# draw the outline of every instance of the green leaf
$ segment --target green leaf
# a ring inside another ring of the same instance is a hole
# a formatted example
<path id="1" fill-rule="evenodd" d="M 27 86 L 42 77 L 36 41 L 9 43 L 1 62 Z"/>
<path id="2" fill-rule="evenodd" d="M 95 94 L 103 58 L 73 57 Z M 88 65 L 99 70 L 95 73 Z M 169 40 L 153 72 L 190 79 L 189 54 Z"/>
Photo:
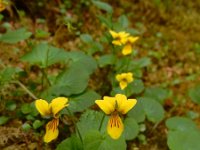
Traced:
<path id="1" fill-rule="evenodd" d="M 30 124 L 26 123 L 25 122 L 22 126 L 22 130 L 24 131 L 28 131 L 32 128 Z"/>
<path id="2" fill-rule="evenodd" d="M 169 131 L 167 137 L 167 143 L 170 149 L 173 150 L 194 150 L 200 149 L 200 145 L 199 141 L 200 137 L 200 131 L 196 124 L 190 119 L 189 118 L 181 117 L 171 117 L 173 118 L 169 118 L 166 122 L 166 126 L 168 127 Z"/>
<path id="3" fill-rule="evenodd" d="M 167 139 L 167 143 L 169 147 L 170 150 L 199 150 L 200 148 L 200 141 L 199 143 L 200 135 L 200 131 L 198 130 L 188 130 L 186 131 L 169 131 Z"/>
<path id="4" fill-rule="evenodd" d="M 1 13 L 0 16 L 0 21 L 2 21 L 4 17 Z"/>
<path id="5" fill-rule="evenodd" d="M 164 117 L 164 110 L 161 104 L 155 100 L 147 97 L 142 97 L 137 100 L 140 101 L 141 101 L 142 105 L 148 120 L 149 120 L 155 123 L 158 122 L 160 122 Z"/>
<path id="6" fill-rule="evenodd" d="M 85 150 L 98 149 L 99 146 L 102 142 L 104 138 L 103 137 L 99 131 L 97 130 L 91 130 L 93 131 L 89 131 L 84 138 L 84 148 Z"/>
<path id="7" fill-rule="evenodd" d="M 16 73 L 20 72 L 22 70 L 20 68 L 8 67 L 6 68 L 1 71 L 0 72 L 0 82 L 1 84 L 11 81 Z"/>
<path id="8" fill-rule="evenodd" d="M 25 116 L 26 120 L 29 120 L 34 121 L 35 119 L 35 117 L 29 114 Z"/>
<path id="9" fill-rule="evenodd" d="M 93 130 L 99 130 L 100 125 L 103 117 L 104 117 L 104 114 L 101 112 L 99 112 L 91 110 L 87 110 L 86 112 L 82 114 L 80 120 L 77 124 L 78 129 L 79 129 L 82 136 L 83 137 L 89 132 Z M 108 120 L 108 118 L 106 115 L 102 124 L 101 131 L 101 132 L 105 133 L 106 132 L 106 128 Z"/>
<path id="10" fill-rule="evenodd" d="M 36 65 L 36 64 L 40 66 L 41 68 L 45 68 L 53 64 L 60 62 L 66 61 L 66 60 L 68 57 L 68 53 L 61 49 L 51 46 L 46 43 L 41 43 L 37 45 L 36 45 L 30 52 L 25 54 L 21 59 L 21 60 L 26 61 L 32 64 Z"/>
<path id="11" fill-rule="evenodd" d="M 128 18 L 124 15 L 121 15 L 118 19 L 118 23 L 120 24 L 122 28 L 127 28 L 129 26 L 129 22 Z"/>
<path id="12" fill-rule="evenodd" d="M 200 116 L 198 112 L 192 111 L 188 111 L 186 115 L 187 115 L 188 118 L 192 119 L 196 119 Z"/>
<path id="13" fill-rule="evenodd" d="M 197 86 L 189 90 L 189 96 L 193 102 L 198 103 L 196 104 L 200 104 L 200 93 L 199 95 L 200 91 L 200 85 Z"/>
<path id="14" fill-rule="evenodd" d="M 27 103 L 28 104 L 23 104 L 21 107 L 21 112 L 24 114 L 29 114 L 32 110 L 31 109 L 31 105 Z"/>
<path id="15" fill-rule="evenodd" d="M 143 57 L 143 58 L 136 60 L 132 61 L 130 65 L 129 66 L 130 68 L 128 69 L 134 69 L 136 67 L 137 68 L 141 68 L 149 66 L 151 63 L 151 59 L 147 57 Z"/>
<path id="16" fill-rule="evenodd" d="M 200 43 L 195 43 L 193 47 L 193 50 L 197 53 L 195 54 L 200 54 Z"/>
<path id="17" fill-rule="evenodd" d="M 144 85 L 142 81 L 143 80 L 137 79 L 134 80 L 134 81 L 129 84 L 128 85 L 125 89 L 125 92 L 128 98 L 130 96 L 133 94 L 137 94 L 141 93 L 144 89 Z"/>
<path id="18" fill-rule="evenodd" d="M 98 59 L 98 63 L 100 67 L 103 67 L 107 65 L 111 65 L 114 64 L 115 60 L 116 60 L 116 56 L 112 54 L 108 54 L 104 55 L 99 58 Z"/>
<path id="19" fill-rule="evenodd" d="M 150 88 L 146 88 L 145 91 L 144 95 L 145 97 L 149 97 L 156 100 L 162 104 L 163 104 L 165 100 L 169 97 L 169 90 L 164 89 L 159 87 L 148 87 Z"/>
<path id="20" fill-rule="evenodd" d="M 50 35 L 50 33 L 41 29 L 37 29 L 35 33 L 35 37 L 38 38 L 48 38 Z"/>
<path id="21" fill-rule="evenodd" d="M 100 15 L 97 16 L 97 17 L 100 21 L 100 22 L 105 24 L 108 28 L 112 28 L 113 25 L 112 20 L 111 18 L 107 18 Z"/>
<path id="22" fill-rule="evenodd" d="M 10 31 L 8 31 L 4 34 L 0 36 L 0 41 L 3 42 L 12 44 L 28 39 L 32 34 L 33 33 L 29 32 L 24 28 L 22 28 L 12 31 L 8 30 Z"/>
<path id="23" fill-rule="evenodd" d="M 96 130 L 95 130 L 88 132 L 85 137 L 83 141 L 84 143 L 84 150 L 114 150 L 112 149 L 117 150 L 126 150 L 126 144 L 125 139 L 121 136 L 119 139 L 115 140 L 111 139 L 109 136 L 103 137 L 105 136 L 102 136 L 100 132 Z"/>
<path id="24" fill-rule="evenodd" d="M 127 140 L 131 140 L 135 138 L 136 138 L 139 133 L 139 128 L 138 123 L 135 121 L 136 120 L 131 117 L 129 117 L 125 119 L 124 122 L 125 130 L 124 131 L 125 139 Z"/>
<path id="25" fill-rule="evenodd" d="M 107 13 L 112 14 L 113 13 L 113 9 L 112 6 L 107 3 L 100 1 L 95 1 L 93 0 L 92 3 L 97 7 L 100 9 L 105 10 Z"/>
<path id="26" fill-rule="evenodd" d="M 92 47 L 88 49 L 87 50 L 86 52 L 90 55 L 92 55 L 97 52 L 103 51 L 103 48 L 102 44 L 96 41 L 92 42 L 90 46 Z"/>
<path id="27" fill-rule="evenodd" d="M 89 75 L 93 73 L 97 67 L 97 64 L 94 58 L 83 53 L 84 52 L 77 51 L 73 51 L 75 52 L 69 52 L 68 55 L 69 57 L 67 58 L 72 60 L 71 67 L 75 66 L 79 66 L 81 69 L 87 71 L 85 72 L 89 74 Z M 84 69 L 83 67 L 84 65 Z"/>
<path id="28" fill-rule="evenodd" d="M 90 56 L 88 56 L 81 52 L 71 52 L 69 53 L 68 54 L 68 58 L 66 59 L 71 59 L 72 62 L 71 63 L 69 68 L 58 75 L 52 87 L 51 87 L 42 95 L 45 96 L 52 95 L 56 96 L 62 95 L 69 96 L 73 94 L 79 94 L 83 92 L 86 88 L 88 84 L 89 76 L 94 72 L 97 67 L 96 61 Z"/>
<path id="29" fill-rule="evenodd" d="M 10 111 L 14 111 L 15 110 L 17 106 L 15 101 L 7 101 L 6 104 L 6 109 Z"/>
<path id="30" fill-rule="evenodd" d="M 10 118 L 11 117 L 4 116 L 0 116 L 0 125 L 3 125 L 7 123 Z"/>
<path id="31" fill-rule="evenodd" d="M 143 70 L 140 68 L 132 68 L 131 71 L 132 71 L 135 78 L 142 78 L 143 74 Z"/>
<path id="32" fill-rule="evenodd" d="M 72 136 L 64 140 L 59 144 L 58 145 L 56 149 L 57 150 L 83 150 L 83 147 L 81 142 L 79 138 L 74 135 L 72 135 Z"/>
<path id="33" fill-rule="evenodd" d="M 74 97 L 70 98 L 70 104 L 68 108 L 71 110 L 69 111 L 76 112 L 81 112 L 86 109 L 95 104 L 95 100 L 99 99 L 102 97 L 99 94 L 94 91 L 90 90 L 88 91 L 87 91 L 84 93 Z"/>
<path id="34" fill-rule="evenodd" d="M 49 90 L 50 90 L 49 93 L 56 95 L 62 95 L 69 96 L 73 94 L 78 94 L 84 91 L 86 88 L 88 84 L 89 76 L 88 72 L 82 65 L 74 63 L 72 66 L 60 74 L 59 75 L 56 79 L 55 83 L 54 84 Z"/>
<path id="35" fill-rule="evenodd" d="M 145 119 L 145 112 L 141 101 L 137 99 L 137 102 L 135 106 L 129 111 L 127 115 L 130 117 L 134 118 L 137 122 L 143 122 Z"/>
<path id="36" fill-rule="evenodd" d="M 197 126 L 191 119 L 183 117 L 174 117 L 167 119 L 166 124 L 167 128 L 169 128 L 171 130 L 188 131 L 187 130 L 197 129 Z"/>
<path id="37" fill-rule="evenodd" d="M 80 37 L 83 42 L 89 44 L 93 42 L 93 37 L 92 39 L 91 35 L 87 34 L 81 34 Z"/>
<path id="38" fill-rule="evenodd" d="M 40 127 L 45 123 L 39 120 L 35 120 L 33 123 L 33 127 L 34 129 L 38 129 Z"/>

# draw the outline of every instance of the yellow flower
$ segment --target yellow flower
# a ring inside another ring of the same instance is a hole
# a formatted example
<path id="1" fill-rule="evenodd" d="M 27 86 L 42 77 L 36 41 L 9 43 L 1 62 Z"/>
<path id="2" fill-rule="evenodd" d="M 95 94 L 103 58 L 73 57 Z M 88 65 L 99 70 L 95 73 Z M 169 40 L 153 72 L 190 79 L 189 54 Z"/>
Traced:
<path id="1" fill-rule="evenodd" d="M 9 3 L 8 2 L 3 0 L 4 1 L 0 0 L 0 12 L 1 12 L 7 8 L 5 7 L 9 5 Z"/>
<path id="2" fill-rule="evenodd" d="M 64 97 L 60 97 L 53 99 L 50 104 L 45 100 L 40 99 L 36 100 L 35 104 L 36 108 L 43 117 L 46 117 L 53 116 L 53 120 L 49 121 L 46 126 L 46 132 L 44 138 L 44 142 L 48 143 L 57 138 L 57 137 L 59 133 L 58 129 L 59 121 L 59 115 L 58 113 L 67 106 L 70 105 L 66 103 L 68 103 L 68 99 Z"/>
<path id="3" fill-rule="evenodd" d="M 120 87 L 122 90 L 126 88 L 129 82 L 130 84 L 134 79 L 133 78 L 133 74 L 130 72 L 126 73 L 124 73 L 118 74 L 116 76 L 116 80 L 119 81 Z"/>
<path id="4" fill-rule="evenodd" d="M 126 39 L 129 35 L 130 34 L 123 31 L 119 32 L 116 32 L 111 30 L 109 31 L 113 38 L 112 44 L 120 46 L 124 44 L 125 44 L 125 43 L 127 39 Z"/>
<path id="5" fill-rule="evenodd" d="M 132 53 L 132 44 L 140 38 L 138 37 L 136 37 L 130 36 L 126 38 L 125 45 L 122 50 L 122 54 L 124 55 L 128 55 Z"/>
<path id="6" fill-rule="evenodd" d="M 104 95 L 103 100 L 96 100 L 95 102 L 100 108 L 102 110 L 108 115 L 110 115 L 110 117 L 107 126 L 107 131 L 110 136 L 114 139 L 118 139 L 121 135 L 124 129 L 124 126 L 122 121 L 120 117 L 121 113 L 123 115 L 125 114 L 136 105 L 137 101 L 136 99 L 128 99 L 128 101 L 126 96 L 121 94 L 118 94 L 114 96 L 116 97 L 111 97 L 105 96 Z"/>

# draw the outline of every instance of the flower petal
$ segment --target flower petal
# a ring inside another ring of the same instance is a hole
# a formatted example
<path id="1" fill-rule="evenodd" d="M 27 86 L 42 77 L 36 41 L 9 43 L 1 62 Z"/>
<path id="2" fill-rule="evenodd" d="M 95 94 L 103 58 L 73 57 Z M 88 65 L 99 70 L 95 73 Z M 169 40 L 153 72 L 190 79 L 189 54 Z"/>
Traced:
<path id="1" fill-rule="evenodd" d="M 36 100 L 35 104 L 36 108 L 42 116 L 49 116 L 51 113 L 49 105 L 47 101 L 41 99 L 37 99 L 39 100 Z"/>
<path id="2" fill-rule="evenodd" d="M 112 137 L 110 138 L 117 139 L 121 136 L 121 135 L 124 129 L 124 126 L 121 119 L 118 115 L 119 114 L 115 115 L 117 114 L 113 115 L 112 115 L 109 120 L 108 122 L 107 129 L 108 134 Z"/>
<path id="3" fill-rule="evenodd" d="M 120 81 L 120 87 L 122 90 L 126 88 L 128 84 L 126 83 L 128 82 Z"/>
<path id="4" fill-rule="evenodd" d="M 124 31 L 120 31 L 118 34 L 120 37 L 127 40 L 127 38 L 128 38 L 130 34 Z"/>
<path id="5" fill-rule="evenodd" d="M 128 39 L 129 42 L 132 43 L 133 43 L 139 39 L 139 37 L 136 37 L 130 36 Z"/>
<path id="6" fill-rule="evenodd" d="M 128 83 L 129 83 L 133 81 L 133 75 L 130 71 L 128 74 L 127 72 L 126 79 Z"/>
<path id="7" fill-rule="evenodd" d="M 63 97 L 60 97 L 53 99 L 50 104 L 50 106 L 52 110 L 53 115 L 56 116 L 56 114 L 60 111 L 65 107 L 69 105 L 68 103 L 67 105 L 68 99 L 68 98 Z"/>
<path id="8" fill-rule="evenodd" d="M 137 100 L 135 99 L 129 99 L 127 100 L 126 96 L 121 94 L 118 94 L 114 97 L 116 97 L 117 103 L 118 109 L 117 107 L 118 112 L 120 112 L 122 114 L 126 114 L 129 110 L 133 108 L 137 102 Z"/>
<path id="9" fill-rule="evenodd" d="M 132 53 L 132 48 L 131 44 L 127 44 L 123 47 L 122 52 L 123 55 L 128 55 Z"/>
<path id="10" fill-rule="evenodd" d="M 112 114 L 110 113 L 114 112 L 116 103 L 116 101 L 114 97 L 103 96 L 105 97 L 103 99 L 105 100 L 96 100 L 95 102 L 100 108 L 102 110 L 107 114 Z"/>
<path id="11" fill-rule="evenodd" d="M 122 44 L 120 40 L 113 40 L 112 43 L 114 45 L 121 46 Z"/>
<path id="12" fill-rule="evenodd" d="M 109 30 L 109 32 L 113 38 L 117 38 L 118 37 L 118 33 L 111 30 Z"/>
<path id="13" fill-rule="evenodd" d="M 53 119 L 53 120 L 47 123 L 46 128 L 46 132 L 44 138 L 44 142 L 48 143 L 57 138 L 59 133 L 58 127 L 59 121 L 59 119 Z"/>

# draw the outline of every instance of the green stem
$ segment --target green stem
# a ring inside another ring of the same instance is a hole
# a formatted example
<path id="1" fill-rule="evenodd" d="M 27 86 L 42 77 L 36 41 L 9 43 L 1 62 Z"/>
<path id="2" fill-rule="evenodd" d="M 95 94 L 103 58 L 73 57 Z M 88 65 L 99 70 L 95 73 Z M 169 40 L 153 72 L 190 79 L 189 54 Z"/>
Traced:
<path id="1" fill-rule="evenodd" d="M 105 118 L 105 113 L 102 118 L 100 123 L 99 130 L 100 131 L 103 124 L 103 122 Z"/>
<path id="2" fill-rule="evenodd" d="M 72 120 L 73 123 L 77 130 L 78 135 L 82 143 L 83 143 L 83 140 L 79 129 L 74 120 L 74 116 L 75 117 L 68 108 L 66 108 L 69 114 L 69 115 L 73 117 Z"/>
<path id="3" fill-rule="evenodd" d="M 44 87 L 44 78 L 46 80 L 49 86 L 51 86 L 51 84 L 47 76 L 46 69 L 48 65 L 48 59 L 49 51 L 49 47 L 48 47 L 46 55 L 45 64 L 45 68 L 42 68 L 42 90 Z"/>
<path id="4" fill-rule="evenodd" d="M 128 71 L 131 60 L 131 57 L 127 57 L 126 67 L 126 71 Z"/>
<path id="5" fill-rule="evenodd" d="M 51 85 L 51 83 L 48 78 L 45 68 L 42 68 L 42 73 L 43 75 L 42 80 L 44 80 L 45 79 L 50 87 Z M 43 84 L 43 81 L 42 82 Z"/>

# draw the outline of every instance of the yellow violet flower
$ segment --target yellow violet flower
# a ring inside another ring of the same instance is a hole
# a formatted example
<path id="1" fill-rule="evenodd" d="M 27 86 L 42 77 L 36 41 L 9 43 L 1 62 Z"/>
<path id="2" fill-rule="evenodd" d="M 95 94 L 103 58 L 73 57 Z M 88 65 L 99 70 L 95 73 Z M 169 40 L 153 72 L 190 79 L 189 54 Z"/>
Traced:
<path id="1" fill-rule="evenodd" d="M 46 132 L 44 136 L 44 142 L 48 143 L 57 138 L 59 133 L 58 129 L 59 121 L 59 115 L 58 113 L 67 106 L 70 105 L 66 103 L 68 103 L 68 99 L 64 97 L 60 97 L 53 99 L 50 104 L 45 100 L 40 99 L 36 100 L 35 104 L 36 108 L 43 117 L 48 117 L 53 116 L 53 120 L 49 121 L 46 126 Z"/>
<path id="2" fill-rule="evenodd" d="M 9 5 L 9 3 L 7 1 L 1 0 L 0 1 L 0 12 L 1 12 L 7 8 L 5 7 Z"/>
<path id="3" fill-rule="evenodd" d="M 96 100 L 95 102 L 100 108 L 102 110 L 108 115 L 110 115 L 110 117 L 107 126 L 107 131 L 111 138 L 116 139 L 118 139 L 121 135 L 124 129 L 124 126 L 122 121 L 120 117 L 120 115 L 124 115 L 125 114 L 130 110 L 136 105 L 137 101 L 136 99 L 128 99 L 128 101 L 126 96 L 121 94 L 118 94 L 114 96 L 116 97 L 111 97 L 105 96 L 104 95 L 103 100 Z"/>
<path id="4" fill-rule="evenodd" d="M 112 44 L 120 46 L 124 44 L 125 44 L 126 40 L 126 39 L 129 35 L 130 34 L 123 31 L 119 32 L 116 32 L 111 30 L 109 31 L 111 35 L 113 38 Z"/>
<path id="5" fill-rule="evenodd" d="M 136 37 L 130 36 L 126 38 L 125 45 L 122 50 L 122 54 L 124 55 L 128 55 L 132 53 L 132 44 L 140 38 L 138 37 Z"/>
<path id="6" fill-rule="evenodd" d="M 116 80 L 119 81 L 120 87 L 122 90 L 126 88 L 129 82 L 130 84 L 134 79 L 133 78 L 133 74 L 130 72 L 126 73 L 124 73 L 118 74 L 116 76 Z"/>

